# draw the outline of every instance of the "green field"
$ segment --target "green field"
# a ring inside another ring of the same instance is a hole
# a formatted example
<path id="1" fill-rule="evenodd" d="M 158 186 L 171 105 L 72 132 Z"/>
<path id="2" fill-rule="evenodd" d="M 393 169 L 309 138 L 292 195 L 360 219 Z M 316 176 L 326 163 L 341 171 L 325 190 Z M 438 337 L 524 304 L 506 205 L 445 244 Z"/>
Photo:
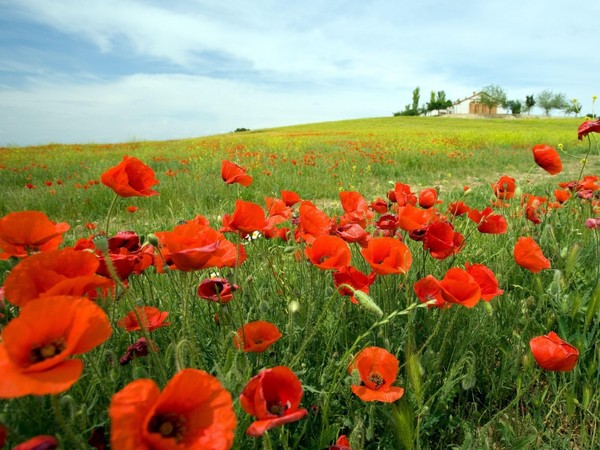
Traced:
<path id="1" fill-rule="evenodd" d="M 202 214 L 217 231 L 240 199 L 265 208 L 266 197 L 281 198 L 281 190 L 294 191 L 338 225 L 345 212 L 339 197 L 342 192 L 359 192 L 368 204 L 378 198 L 386 200 L 398 182 L 408 185 L 417 196 L 425 188 L 434 187 L 440 197 L 435 220 L 450 223 L 465 243 L 445 259 L 433 257 L 409 232 L 400 230 L 401 239 L 413 255 L 411 268 L 402 274 L 378 275 L 362 305 L 353 304 L 333 285 L 332 270 L 321 270 L 306 258 L 307 242 L 294 238 L 300 206 L 291 207 L 292 218 L 276 225 L 292 229 L 287 239 L 244 238 L 243 233 L 224 232 L 228 241 L 243 245 L 248 257 L 239 267 L 209 267 L 192 271 L 147 269 L 106 297 L 98 299 L 112 326 L 111 338 L 78 358 L 84 360 L 83 374 L 71 388 L 57 395 L 25 395 L 0 401 L 0 423 L 7 431 L 11 446 L 40 434 L 56 435 L 63 448 L 90 448 L 87 442 L 94 431 L 109 441 L 112 426 L 108 411 L 114 394 L 136 379 L 153 379 L 161 389 L 180 370 L 194 367 L 214 375 L 231 395 L 237 419 L 233 448 L 325 449 L 341 435 L 348 435 L 352 449 L 436 448 L 588 449 L 600 447 L 600 230 L 585 227 L 586 219 L 600 217 L 600 190 L 591 189 L 589 198 L 574 194 L 562 205 L 553 196 L 559 184 L 600 175 L 600 150 L 597 138 L 577 140 L 577 128 L 583 119 L 482 119 L 395 117 L 311 124 L 172 141 L 0 148 L 0 218 L 17 211 L 43 211 L 52 221 L 69 223 L 60 249 L 95 234 L 134 231 L 143 241 Z M 264 368 L 288 366 L 302 383 L 304 393 L 300 406 L 308 411 L 305 418 L 269 430 L 263 437 L 249 437 L 244 432 L 255 419 L 244 410 L 238 399 L 248 381 Z M 482 263 L 494 272 L 503 294 L 472 307 L 430 308 L 419 301 L 413 285 L 429 274 L 441 281 L 449 269 Z M 404 388 L 404 396 L 392 403 L 362 401 L 350 388 L 361 381 L 347 369 L 361 349 L 372 346 L 386 349 L 400 361 L 396 385 Z M 156 172 L 158 196 L 120 198 L 99 181 L 103 173 L 120 162 L 124 155 L 138 158 Z M 576 367 L 567 373 L 544 370 L 536 364 L 529 346 L 530 339 L 553 331 L 580 351 Z M 242 324 L 258 320 L 272 322 L 283 336 L 264 353 L 246 353 L 233 346 L 233 337 Z M 169 312 L 170 325 L 150 332 L 126 332 L 116 321 L 141 304 Z M 479 211 L 493 204 L 494 213 L 505 217 L 508 229 L 502 234 L 483 234 L 467 216 L 453 217 L 447 207 L 458 200 Z M 552 267 L 535 274 L 516 264 L 512 248 L 523 235 L 535 239 Z M 195 295 L 199 283 L 217 273 L 240 287 L 226 305 L 204 300 Z M 563 166 L 561 173 L 552 177 L 534 162 L 531 148 L 544 143 L 559 151 Z M 220 174 L 223 159 L 240 164 L 254 178 L 250 187 L 224 183 Z M 153 341 L 158 349 L 123 366 L 117 360 L 141 335 Z M 497 203 L 492 186 L 504 174 L 516 180 L 515 198 Z M 352 266 L 366 274 L 372 269 L 357 243 L 348 244 Z M 19 317 L 19 309 L 6 298 L 0 323 L 3 328 Z M 22 260 L 14 257 L 0 263 L 0 284 Z M 369 236 L 376 237 L 378 212 L 363 225 Z M 527 195 L 540 197 L 532 210 L 527 210 Z"/>

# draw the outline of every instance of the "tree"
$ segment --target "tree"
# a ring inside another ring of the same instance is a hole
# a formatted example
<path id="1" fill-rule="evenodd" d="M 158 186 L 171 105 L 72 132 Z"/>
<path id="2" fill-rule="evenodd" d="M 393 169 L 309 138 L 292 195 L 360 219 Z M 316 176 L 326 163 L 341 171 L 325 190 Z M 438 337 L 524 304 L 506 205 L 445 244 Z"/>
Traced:
<path id="1" fill-rule="evenodd" d="M 510 110 L 511 114 L 512 114 L 516 115 L 521 113 L 522 105 L 521 101 L 517 100 L 511 100 L 506 102 L 505 106 L 507 110 Z"/>
<path id="2" fill-rule="evenodd" d="M 531 110 L 536 103 L 533 93 L 532 95 L 530 95 L 526 96 L 525 105 L 525 109 L 529 115 Z"/>
<path id="3" fill-rule="evenodd" d="M 507 101 L 507 97 L 505 91 L 498 85 L 491 84 L 482 88 L 479 101 L 482 104 L 488 107 L 491 114 L 492 109 L 500 105 L 506 105 Z"/>
<path id="4" fill-rule="evenodd" d="M 452 101 L 446 98 L 446 94 L 444 90 L 436 92 L 431 91 L 430 97 L 430 101 L 426 105 L 426 111 L 429 112 L 436 110 L 444 110 L 452 106 Z"/>
<path id="5" fill-rule="evenodd" d="M 577 117 L 581 111 L 582 107 L 582 104 L 576 99 L 572 99 L 570 104 L 565 107 L 564 112 L 569 116 L 572 112 Z"/>
<path id="6" fill-rule="evenodd" d="M 544 111 L 546 116 L 550 115 L 551 110 L 555 109 L 562 110 L 569 106 L 566 99 L 566 95 L 562 93 L 555 93 L 550 90 L 544 90 L 537 95 L 536 99 L 537 103 Z"/>
<path id="7" fill-rule="evenodd" d="M 412 106 L 411 108 L 415 113 L 416 116 L 418 113 L 420 97 L 420 87 L 417 86 L 413 91 L 412 94 Z"/>

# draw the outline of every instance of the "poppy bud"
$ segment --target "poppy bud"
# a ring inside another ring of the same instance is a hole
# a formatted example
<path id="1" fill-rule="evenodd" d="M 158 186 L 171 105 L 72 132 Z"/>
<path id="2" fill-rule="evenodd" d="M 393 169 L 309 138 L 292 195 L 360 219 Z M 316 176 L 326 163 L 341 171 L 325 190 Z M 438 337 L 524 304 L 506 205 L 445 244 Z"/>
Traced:
<path id="1" fill-rule="evenodd" d="M 108 251 L 109 247 L 108 240 L 106 236 L 102 234 L 98 234 L 93 237 L 93 242 L 97 250 L 98 250 L 103 253 Z"/>
<path id="2" fill-rule="evenodd" d="M 362 307 L 379 317 L 383 317 L 383 312 L 371 297 L 367 294 L 362 291 L 358 290 L 353 290 L 354 297 Z M 351 286 L 350 289 L 354 289 Z"/>
<path id="3" fill-rule="evenodd" d="M 160 242 L 157 236 L 153 233 L 149 233 L 146 238 L 148 243 L 149 243 L 155 247 L 158 247 Z"/>

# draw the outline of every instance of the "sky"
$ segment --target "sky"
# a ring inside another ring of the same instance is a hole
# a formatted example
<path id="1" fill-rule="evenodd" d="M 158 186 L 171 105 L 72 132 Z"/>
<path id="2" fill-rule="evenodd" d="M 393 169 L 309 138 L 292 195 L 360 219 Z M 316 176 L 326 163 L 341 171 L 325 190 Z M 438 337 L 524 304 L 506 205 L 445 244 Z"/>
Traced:
<path id="1" fill-rule="evenodd" d="M 397 0 L 382 1 L 298 0 L 215 1 L 211 0 L 0 0 L 0 146 L 22 146 L 53 143 L 102 143 L 176 139 L 230 132 L 238 128 L 258 129 L 326 121 L 389 116 L 411 103 L 413 88 L 420 87 L 422 105 L 429 100 L 429 92 L 443 90 L 451 101 L 464 98 L 492 83 L 503 87 L 509 99 L 521 100 L 547 89 L 581 101 L 584 114 L 592 111 L 592 96 L 600 94 L 600 53 L 595 48 L 600 30 L 600 3 L 559 0 Z"/>

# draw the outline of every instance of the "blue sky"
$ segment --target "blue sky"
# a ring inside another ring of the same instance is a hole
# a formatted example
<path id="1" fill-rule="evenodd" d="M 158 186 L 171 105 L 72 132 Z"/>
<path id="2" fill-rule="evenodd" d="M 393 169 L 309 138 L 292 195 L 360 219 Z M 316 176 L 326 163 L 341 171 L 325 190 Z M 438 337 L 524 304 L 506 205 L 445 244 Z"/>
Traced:
<path id="1" fill-rule="evenodd" d="M 297 1 L 123 0 L 0 0 L 0 145 L 29 145 L 56 142 L 66 143 L 113 142 L 183 138 L 229 132 L 240 126 L 253 129 L 333 120 L 389 116 L 411 102 L 412 89 L 421 87 L 421 103 L 427 102 L 430 91 L 444 90 L 450 99 L 463 98 L 489 84 L 502 85 L 511 100 L 550 89 L 581 101 L 584 113 L 592 110 L 592 95 L 600 95 L 600 52 L 594 50 L 600 28 L 600 2 L 573 2 L 562 0 L 464 0 L 457 2 L 427 0 L 395 1 Z"/>

